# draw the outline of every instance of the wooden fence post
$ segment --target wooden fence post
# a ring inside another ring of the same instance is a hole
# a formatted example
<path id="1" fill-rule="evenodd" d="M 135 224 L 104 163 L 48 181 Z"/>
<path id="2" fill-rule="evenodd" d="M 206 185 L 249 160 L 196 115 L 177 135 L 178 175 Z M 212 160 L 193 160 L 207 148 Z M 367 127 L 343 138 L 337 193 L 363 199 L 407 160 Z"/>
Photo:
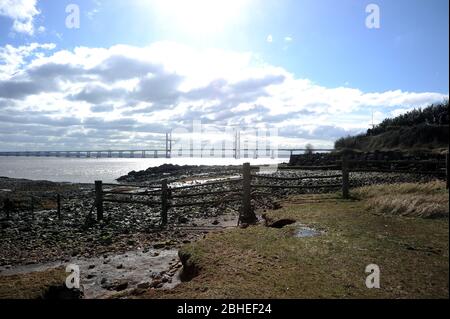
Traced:
<path id="1" fill-rule="evenodd" d="M 167 225 L 168 215 L 168 184 L 167 179 L 163 179 L 165 180 L 162 180 L 161 191 L 161 203 L 162 207 L 161 216 L 161 225 L 163 226 Z"/>
<path id="2" fill-rule="evenodd" d="M 95 185 L 96 201 L 97 216 L 97 220 L 102 220 L 103 218 L 103 198 L 102 181 L 95 181 Z"/>
<path id="3" fill-rule="evenodd" d="M 30 210 L 32 215 L 34 216 L 34 198 L 35 197 L 31 196 L 31 205 Z"/>
<path id="4" fill-rule="evenodd" d="M 251 223 L 255 223 L 257 219 L 255 214 L 251 206 L 251 170 L 250 163 L 243 163 L 243 183 L 242 206 L 242 213 L 240 217 L 240 223 L 245 223 L 249 224 Z"/>
<path id="5" fill-rule="evenodd" d="M 61 198 L 60 194 L 57 194 L 57 215 L 58 219 L 61 219 Z"/>
<path id="6" fill-rule="evenodd" d="M 344 199 L 348 199 L 349 197 L 349 169 L 347 157 L 348 156 L 344 155 L 342 157 L 342 194 Z"/>
<path id="7" fill-rule="evenodd" d="M 12 203 L 9 199 L 10 198 L 5 198 L 3 202 L 3 210 L 5 211 L 6 215 L 6 219 L 9 220 L 10 218 L 10 212 L 12 208 L 13 204 Z"/>
<path id="8" fill-rule="evenodd" d="M 449 165 L 448 160 L 449 154 L 447 151 L 446 156 L 446 189 L 449 189 L 449 184 L 448 175 Z"/>

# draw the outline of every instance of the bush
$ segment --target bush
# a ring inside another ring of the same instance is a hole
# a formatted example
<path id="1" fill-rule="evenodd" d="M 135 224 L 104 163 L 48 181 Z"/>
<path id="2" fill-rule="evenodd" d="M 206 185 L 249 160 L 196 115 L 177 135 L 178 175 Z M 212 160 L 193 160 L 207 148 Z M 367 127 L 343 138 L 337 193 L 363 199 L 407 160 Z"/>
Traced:
<path id="1" fill-rule="evenodd" d="M 415 109 L 411 111 L 393 118 L 386 119 L 372 129 L 369 129 L 366 133 L 355 136 L 349 136 L 338 139 L 335 143 L 335 149 L 349 148 L 367 151 L 385 149 L 424 148 L 444 148 L 448 147 L 449 140 L 448 136 L 449 124 L 449 101 L 447 100 L 442 103 L 431 105 L 424 109 Z"/>

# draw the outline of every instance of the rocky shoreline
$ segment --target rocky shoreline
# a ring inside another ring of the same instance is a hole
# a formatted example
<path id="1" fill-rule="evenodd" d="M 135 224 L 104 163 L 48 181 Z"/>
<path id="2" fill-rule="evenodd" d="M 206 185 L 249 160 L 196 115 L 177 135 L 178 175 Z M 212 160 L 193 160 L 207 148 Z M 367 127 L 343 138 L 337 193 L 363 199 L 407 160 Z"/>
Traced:
<path id="1" fill-rule="evenodd" d="M 68 263 L 74 260 L 85 260 L 103 258 L 108 259 L 121 254 L 143 254 L 144 260 L 149 252 L 177 251 L 182 245 L 196 240 L 211 231 L 216 231 L 228 227 L 236 227 L 240 206 L 240 196 L 234 196 L 227 199 L 216 194 L 206 195 L 197 198 L 174 198 L 170 200 L 173 205 L 186 202 L 222 200 L 215 205 L 203 206 L 173 207 L 169 209 L 168 227 L 160 228 L 161 207 L 150 207 L 139 204 L 120 204 L 104 203 L 105 218 L 99 222 L 94 219 L 94 185 L 82 184 L 54 183 L 46 181 L 34 181 L 5 178 L 0 178 L 0 204 L 7 198 L 14 204 L 15 210 L 9 213 L 8 219 L 3 206 L 0 216 L 0 276 L 20 267 L 56 262 Z M 118 179 L 123 183 L 155 184 L 162 179 L 168 179 L 171 187 L 187 185 L 201 185 L 207 181 L 221 179 L 229 176 L 238 177 L 240 166 L 214 166 L 208 167 L 178 166 L 170 167 L 166 166 L 139 172 L 133 172 Z M 278 201 L 294 194 L 336 192 L 339 188 L 319 188 L 306 189 L 258 189 L 254 191 L 252 204 L 259 214 L 278 207 Z M 350 174 L 351 186 L 355 187 L 375 184 L 409 182 L 425 182 L 435 179 L 430 175 L 356 172 Z M 240 183 L 207 185 L 192 189 L 177 190 L 175 194 L 179 195 L 197 192 L 201 193 L 235 189 L 239 195 Z M 270 175 L 288 177 L 326 175 L 339 175 L 340 171 L 318 171 L 280 170 Z M 295 185 L 314 186 L 334 184 L 340 184 L 340 177 L 320 180 L 304 179 L 297 181 L 283 181 L 281 185 Z M 62 199 L 61 219 L 57 218 L 55 194 L 60 194 Z M 254 178 L 254 182 L 275 185 L 280 185 L 279 181 Z M 110 188 L 126 192 L 130 189 L 119 184 Z M 167 277 L 165 283 L 159 284 L 157 288 L 163 288 L 169 284 Z M 156 274 L 157 279 L 166 278 Z M 98 277 L 98 285 L 102 285 Z M 115 195 L 120 197 L 130 195 Z M 33 201 L 31 210 L 31 196 Z"/>
<path id="2" fill-rule="evenodd" d="M 116 198 L 129 197 L 135 189 L 120 184 L 156 185 L 163 179 L 167 179 L 174 195 L 215 192 L 225 190 L 234 190 L 236 196 L 227 197 L 222 195 L 212 194 L 189 198 L 175 198 L 170 199 L 171 205 L 201 201 L 218 201 L 213 205 L 178 207 L 170 207 L 167 227 L 161 228 L 161 210 L 159 206 L 151 207 L 140 204 L 126 204 L 104 203 L 104 220 L 95 221 L 94 197 L 94 185 L 84 184 L 54 183 L 46 181 L 33 181 L 0 177 L 0 204 L 8 199 L 14 207 L 7 219 L 4 204 L 0 213 L 0 276 L 14 273 L 23 269 L 39 269 L 55 263 L 61 264 L 76 263 L 83 265 L 83 281 L 88 284 L 87 297 L 103 297 L 126 290 L 138 293 L 146 288 L 169 289 L 179 282 L 180 261 L 173 257 L 181 246 L 203 237 L 209 232 L 237 226 L 240 203 L 240 182 L 210 185 L 206 182 L 239 177 L 241 166 L 177 166 L 166 165 L 139 172 L 132 172 L 120 178 L 117 186 L 104 186 L 122 192 Z M 320 185 L 341 184 L 340 177 L 319 180 L 311 179 L 279 181 L 254 177 L 254 184 L 316 186 L 309 189 L 254 189 L 252 203 L 258 214 L 279 207 L 278 202 L 294 194 L 336 192 L 341 188 L 321 188 Z M 388 183 L 425 182 L 436 179 L 432 176 L 412 174 L 355 172 L 350 174 L 351 187 Z M 334 170 L 319 171 L 283 169 L 270 174 L 271 176 L 302 177 L 322 175 L 333 176 L 342 173 Z M 130 256 L 143 262 L 137 266 L 134 261 L 124 266 L 118 261 L 119 256 Z M 60 194 L 62 200 L 61 219 L 56 214 L 56 194 Z M 185 185 L 201 185 L 193 189 L 173 189 Z M 159 201 L 158 196 L 152 196 L 148 200 Z M 143 280 L 142 273 L 149 277 L 148 281 Z M 256 175 L 268 173 L 254 171 Z"/>
<path id="3" fill-rule="evenodd" d="M 200 234 L 189 230 L 183 230 L 183 227 L 210 226 L 231 226 L 236 221 L 241 201 L 238 196 L 214 206 L 175 207 L 169 210 L 169 227 L 160 229 L 160 208 L 134 204 L 119 204 L 105 203 L 105 219 L 97 223 L 92 217 L 94 198 L 93 185 L 79 184 L 55 183 L 44 181 L 31 181 L 0 178 L 0 201 L 9 198 L 16 204 L 16 209 L 7 220 L 3 210 L 0 216 L 0 231 L 2 240 L 0 244 L 0 265 L 24 264 L 50 261 L 78 256 L 95 256 L 108 252 L 123 252 L 128 250 L 158 246 L 173 248 L 195 239 Z M 121 177 L 121 181 L 154 184 L 156 180 L 167 178 L 175 185 L 181 182 L 188 185 L 195 184 L 229 174 L 237 175 L 239 167 L 176 167 L 166 170 L 166 165 L 165 169 L 155 168 Z M 409 174 L 355 172 L 350 174 L 351 186 L 355 187 L 375 184 L 405 182 L 424 182 L 434 179 L 432 176 Z M 282 189 L 273 190 L 265 189 L 260 195 L 256 192 L 253 204 L 256 209 L 262 210 L 275 207 L 278 200 L 292 194 L 338 191 L 340 189 L 316 188 L 310 190 Z M 287 176 L 336 175 L 341 171 L 294 171 L 284 170 L 271 174 L 275 176 Z M 341 183 L 339 178 L 321 180 L 307 179 L 299 181 L 283 181 L 283 185 L 294 185 L 315 186 Z M 194 192 L 208 192 L 239 188 L 240 184 L 201 186 Z M 62 219 L 57 219 L 55 193 L 60 193 L 62 197 Z M 201 197 L 201 201 L 217 201 L 217 195 L 206 195 Z M 189 202 L 196 201 L 192 199 L 172 199 L 172 203 Z M 29 196 L 33 196 L 34 213 L 30 211 Z M 195 190 L 181 190 L 176 194 L 187 194 Z M 263 180 L 264 184 L 271 183 L 277 185 L 277 181 Z"/>

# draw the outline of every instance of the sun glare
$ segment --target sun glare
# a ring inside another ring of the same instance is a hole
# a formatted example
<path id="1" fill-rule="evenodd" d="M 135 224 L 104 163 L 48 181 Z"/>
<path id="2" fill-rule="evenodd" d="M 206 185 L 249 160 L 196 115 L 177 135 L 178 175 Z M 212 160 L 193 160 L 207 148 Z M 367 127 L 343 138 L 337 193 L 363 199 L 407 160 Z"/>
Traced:
<path id="1" fill-rule="evenodd" d="M 158 17 L 164 19 L 164 23 L 182 32 L 196 34 L 212 34 L 226 30 L 229 26 L 237 23 L 242 13 L 248 5 L 249 0 L 158 0 L 151 1 L 153 10 L 156 10 Z"/>

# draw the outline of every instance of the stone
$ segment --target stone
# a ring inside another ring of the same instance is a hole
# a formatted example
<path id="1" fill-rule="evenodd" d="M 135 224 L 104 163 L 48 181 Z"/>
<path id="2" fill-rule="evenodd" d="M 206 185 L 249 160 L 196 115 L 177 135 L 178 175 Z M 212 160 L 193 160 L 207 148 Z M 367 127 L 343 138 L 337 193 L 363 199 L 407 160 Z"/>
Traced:
<path id="1" fill-rule="evenodd" d="M 128 282 L 124 280 L 122 280 L 118 282 L 113 284 L 112 288 L 116 291 L 122 291 L 128 288 Z"/>
<path id="2" fill-rule="evenodd" d="M 137 288 L 142 289 L 146 289 L 150 288 L 150 285 L 152 285 L 148 282 L 141 282 L 143 283 L 139 283 L 137 286 Z"/>
<path id="3" fill-rule="evenodd" d="M 166 245 L 166 243 L 164 243 L 160 242 L 162 243 L 155 243 L 153 246 L 154 249 L 161 249 L 165 247 Z"/>
<path id="4" fill-rule="evenodd" d="M 159 279 L 157 279 L 151 282 L 153 283 L 150 284 L 150 288 L 161 288 L 163 286 L 163 282 Z"/>
<path id="5" fill-rule="evenodd" d="M 143 294 L 147 291 L 146 290 L 141 288 L 138 288 L 134 289 L 131 293 L 131 295 L 136 296 L 138 296 Z"/>

